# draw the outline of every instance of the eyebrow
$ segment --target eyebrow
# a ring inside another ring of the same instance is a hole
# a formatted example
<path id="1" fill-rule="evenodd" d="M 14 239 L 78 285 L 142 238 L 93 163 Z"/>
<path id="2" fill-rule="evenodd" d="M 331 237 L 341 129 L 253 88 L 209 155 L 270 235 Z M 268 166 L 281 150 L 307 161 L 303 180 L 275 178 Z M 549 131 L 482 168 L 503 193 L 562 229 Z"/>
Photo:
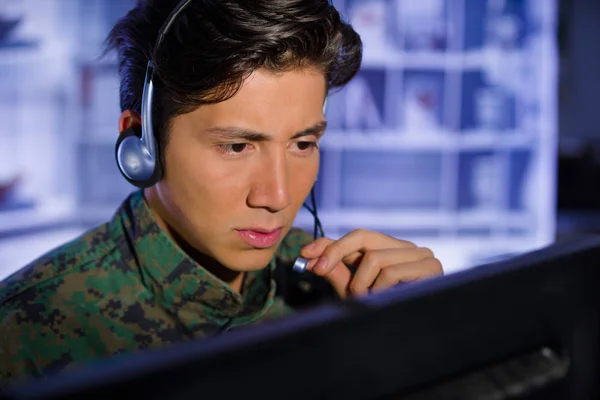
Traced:
<path id="1" fill-rule="evenodd" d="M 268 141 L 274 139 L 271 135 L 239 127 L 220 127 L 217 126 L 213 127 L 209 127 L 204 131 L 217 140 L 237 140 L 254 141 L 258 142 L 263 141 Z M 327 121 L 320 121 L 312 126 L 296 133 L 292 137 L 292 139 L 297 139 L 301 137 L 312 135 L 319 137 L 323 135 L 327 125 Z"/>

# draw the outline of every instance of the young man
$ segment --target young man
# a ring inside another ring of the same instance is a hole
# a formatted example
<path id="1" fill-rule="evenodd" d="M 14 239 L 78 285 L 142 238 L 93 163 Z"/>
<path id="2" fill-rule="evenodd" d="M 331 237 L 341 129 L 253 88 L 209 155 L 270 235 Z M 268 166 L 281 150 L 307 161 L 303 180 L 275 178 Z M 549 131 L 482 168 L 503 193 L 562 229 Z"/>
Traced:
<path id="1" fill-rule="evenodd" d="M 315 183 L 319 166 L 318 143 L 326 128 L 323 107 L 328 92 L 347 83 L 359 69 L 362 51 L 359 37 L 326 0 L 188 1 L 155 49 L 159 31 L 179 3 L 175 0 L 143 1 L 118 22 L 109 35 L 109 49 L 116 49 L 119 56 L 121 117 L 118 124 L 122 137 L 145 127 L 144 94 L 146 66 L 151 60 L 153 92 L 150 118 L 157 146 L 143 154 L 157 154 L 152 180 L 141 183 L 123 174 L 144 189 L 129 195 L 111 221 L 41 257 L 0 284 L 0 377 L 4 384 L 27 378 L 39 378 L 95 359 L 200 338 L 292 313 L 294 284 L 276 277 L 289 277 L 294 260 L 300 255 L 310 260 L 307 275 L 317 289 L 321 278 L 338 298 L 359 296 L 407 281 L 441 274 L 441 266 L 429 250 L 379 233 L 358 229 L 336 241 L 326 238 L 315 239 L 291 225 Z M 126 161 L 118 142 L 117 159 Z M 146 126 L 146 144 L 150 137 Z"/>

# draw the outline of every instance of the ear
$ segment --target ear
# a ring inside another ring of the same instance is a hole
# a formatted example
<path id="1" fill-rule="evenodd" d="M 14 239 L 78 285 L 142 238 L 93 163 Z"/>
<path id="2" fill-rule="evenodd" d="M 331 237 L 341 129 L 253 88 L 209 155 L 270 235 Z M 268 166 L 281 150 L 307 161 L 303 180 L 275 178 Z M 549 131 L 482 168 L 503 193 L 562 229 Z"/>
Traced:
<path id="1" fill-rule="evenodd" d="M 142 122 L 140 114 L 134 111 L 130 110 L 126 110 L 122 112 L 119 118 L 118 124 L 119 134 L 130 128 L 135 127 L 141 127 Z"/>

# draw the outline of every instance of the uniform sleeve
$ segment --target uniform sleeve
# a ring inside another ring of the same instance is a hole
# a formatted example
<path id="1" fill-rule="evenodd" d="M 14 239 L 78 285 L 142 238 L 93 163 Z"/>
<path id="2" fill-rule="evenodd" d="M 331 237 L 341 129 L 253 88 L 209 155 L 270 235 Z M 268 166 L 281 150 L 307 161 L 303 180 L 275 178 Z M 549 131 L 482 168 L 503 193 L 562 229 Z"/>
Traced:
<path id="1" fill-rule="evenodd" d="M 43 379 L 54 368 L 58 368 L 63 359 L 60 357 L 52 359 L 53 353 L 62 350 L 54 344 L 53 335 L 49 335 L 43 330 L 36 330 L 33 325 L 23 320 L 17 311 L 12 311 L 3 315 L 0 321 L 0 387 L 4 387 L 19 383 L 23 383 L 33 379 Z"/>
<path id="2" fill-rule="evenodd" d="M 109 355 L 120 342 L 103 321 L 98 311 L 87 307 L 85 302 L 74 293 L 72 298 L 63 298 L 59 292 L 52 295 L 42 290 L 30 289 L 14 297 L 0 309 L 0 384 L 3 386 L 33 379 L 37 380 L 51 377 L 58 373 Z"/>
<path id="3" fill-rule="evenodd" d="M 76 328 L 72 318 L 63 319 L 59 316 L 58 321 L 47 325 L 41 321 L 28 321 L 27 316 L 17 310 L 4 315 L 0 322 L 0 386 L 5 386 L 28 381 L 32 379 L 36 380 L 48 378 L 61 371 L 76 367 L 78 363 L 78 347 L 81 353 L 93 353 L 86 337 L 79 337 L 78 333 L 83 333 L 83 330 Z"/>
<path id="4" fill-rule="evenodd" d="M 27 323 L 23 323 L 19 320 L 17 311 L 13 311 L 8 313 L 4 313 L 0 321 L 0 387 L 5 387 L 17 383 L 21 383 L 33 379 L 39 379 L 43 377 L 42 369 L 37 358 L 31 353 L 35 350 L 25 344 L 28 342 L 33 341 L 38 341 L 39 335 L 35 333 Z"/>

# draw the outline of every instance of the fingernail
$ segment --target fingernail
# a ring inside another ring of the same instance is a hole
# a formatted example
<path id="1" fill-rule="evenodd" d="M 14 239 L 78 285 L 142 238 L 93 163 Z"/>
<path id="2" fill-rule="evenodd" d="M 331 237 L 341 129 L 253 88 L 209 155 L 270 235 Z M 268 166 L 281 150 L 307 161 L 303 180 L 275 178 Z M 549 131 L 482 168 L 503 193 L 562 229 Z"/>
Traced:
<path id="1" fill-rule="evenodd" d="M 318 272 L 322 272 L 326 269 L 327 265 L 327 259 L 322 257 L 321 256 L 318 261 L 314 268 L 314 270 Z"/>
<path id="2" fill-rule="evenodd" d="M 311 259 L 308 263 L 306 269 L 306 270 L 311 271 L 312 271 L 318 260 L 319 259 Z"/>

